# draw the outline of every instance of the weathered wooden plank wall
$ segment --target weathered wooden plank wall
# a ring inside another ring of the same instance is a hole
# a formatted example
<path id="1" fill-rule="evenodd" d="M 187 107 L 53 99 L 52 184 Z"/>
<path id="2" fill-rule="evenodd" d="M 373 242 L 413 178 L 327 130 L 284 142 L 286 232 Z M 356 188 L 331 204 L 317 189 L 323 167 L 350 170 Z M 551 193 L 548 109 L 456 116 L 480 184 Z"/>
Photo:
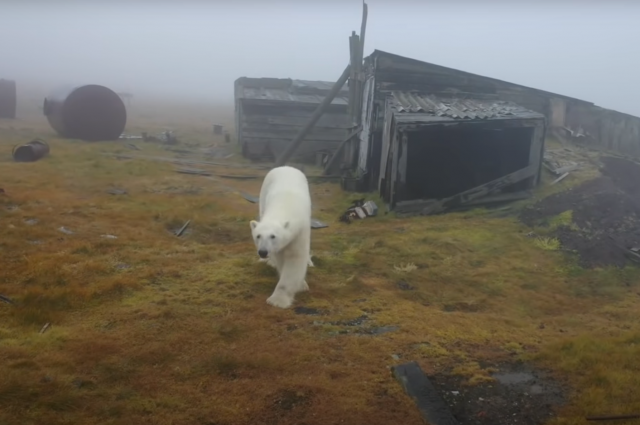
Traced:
<path id="1" fill-rule="evenodd" d="M 302 105 L 296 102 L 280 102 L 262 103 L 258 100 L 242 99 L 240 103 L 243 112 L 238 115 L 239 142 L 243 147 L 243 154 L 252 159 L 259 159 L 276 158 L 283 152 L 287 145 L 309 121 L 317 105 L 315 104 Z M 295 152 L 293 157 L 295 161 L 304 162 L 313 162 L 317 151 L 333 152 L 343 139 L 351 124 L 347 114 L 347 104 L 341 105 L 330 105 L 328 109 Z"/>

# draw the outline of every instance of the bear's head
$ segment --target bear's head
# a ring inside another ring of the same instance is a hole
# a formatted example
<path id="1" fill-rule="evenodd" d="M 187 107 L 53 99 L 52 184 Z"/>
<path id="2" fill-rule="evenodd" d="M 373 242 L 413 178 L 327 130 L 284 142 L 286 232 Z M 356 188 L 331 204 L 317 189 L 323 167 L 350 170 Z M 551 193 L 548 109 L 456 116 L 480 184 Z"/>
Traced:
<path id="1" fill-rule="evenodd" d="M 250 223 L 253 238 L 260 258 L 265 259 L 278 252 L 287 245 L 290 239 L 289 234 L 289 222 L 265 221 L 258 222 L 253 219 Z"/>

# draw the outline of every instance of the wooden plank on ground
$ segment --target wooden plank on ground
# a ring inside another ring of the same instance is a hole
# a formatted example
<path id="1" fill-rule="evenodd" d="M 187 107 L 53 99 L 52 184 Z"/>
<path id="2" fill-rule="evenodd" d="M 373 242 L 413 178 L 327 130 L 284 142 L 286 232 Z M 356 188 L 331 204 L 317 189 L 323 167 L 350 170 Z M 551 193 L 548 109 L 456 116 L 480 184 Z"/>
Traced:
<path id="1" fill-rule="evenodd" d="M 459 425 L 459 424 L 424 372 L 416 362 L 410 362 L 392 367 L 392 373 L 395 378 L 402 386 L 405 392 L 413 399 L 421 413 L 424 420 L 431 425 Z"/>
<path id="2" fill-rule="evenodd" d="M 500 191 L 506 187 L 519 182 L 536 174 L 536 166 L 532 165 L 477 187 L 468 190 L 448 198 L 440 200 L 429 200 L 407 201 L 399 203 L 395 207 L 401 206 L 403 212 L 411 212 L 422 207 L 421 215 L 429 215 L 439 213 L 452 208 L 467 204 L 472 201 Z"/>

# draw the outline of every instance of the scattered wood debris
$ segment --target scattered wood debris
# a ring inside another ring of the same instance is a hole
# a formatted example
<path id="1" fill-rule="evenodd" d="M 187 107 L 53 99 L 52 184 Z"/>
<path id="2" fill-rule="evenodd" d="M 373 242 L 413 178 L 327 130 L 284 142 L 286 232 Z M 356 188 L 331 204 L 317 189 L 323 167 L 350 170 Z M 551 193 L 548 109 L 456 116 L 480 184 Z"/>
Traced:
<path id="1" fill-rule="evenodd" d="M 560 176 L 566 173 L 580 168 L 581 162 L 578 161 L 579 157 L 572 149 L 563 148 L 561 149 L 549 149 L 544 151 L 543 163 L 544 167 L 554 174 Z"/>
<path id="2" fill-rule="evenodd" d="M 640 414 L 629 414 L 627 415 L 614 415 L 600 416 L 596 416 L 586 417 L 585 419 L 588 421 L 600 421 L 617 420 L 640 419 Z"/>
<path id="3" fill-rule="evenodd" d="M 70 230 L 63 226 L 58 229 L 59 231 L 68 235 L 70 235 L 74 234 L 74 232 Z"/>
<path id="4" fill-rule="evenodd" d="M 175 170 L 177 173 L 186 174 L 197 175 L 206 176 L 210 176 L 213 175 L 209 172 L 205 170 L 196 169 L 188 168 L 180 168 Z"/>
<path id="5" fill-rule="evenodd" d="M 200 165 L 221 166 L 233 168 L 271 169 L 269 166 L 255 164 L 225 163 L 219 162 L 205 161 L 194 158 L 179 158 L 163 157 L 139 155 L 129 155 L 110 153 L 102 153 L 102 155 L 114 157 L 117 159 L 139 159 L 163 162 L 170 162 L 189 165 Z"/>
<path id="6" fill-rule="evenodd" d="M 39 332 L 39 334 L 44 334 L 49 328 L 51 324 L 50 323 L 46 323 L 41 329 Z"/>
<path id="7" fill-rule="evenodd" d="M 133 150 L 135 150 L 140 151 L 141 149 L 136 145 L 131 143 L 127 143 L 126 145 L 125 143 L 125 146 Z"/>
<path id="8" fill-rule="evenodd" d="M 215 175 L 206 170 L 197 169 L 191 168 L 179 168 L 174 171 L 179 173 L 206 176 L 212 176 Z M 260 178 L 260 176 L 250 175 L 237 175 L 219 174 L 215 174 L 216 177 L 224 178 L 228 179 L 245 180 L 250 180 Z"/>
<path id="9" fill-rule="evenodd" d="M 133 139 L 143 139 L 143 136 L 139 136 L 129 135 L 124 133 L 120 135 L 119 139 L 124 139 L 128 140 Z"/>
<path id="10" fill-rule="evenodd" d="M 189 225 L 191 221 L 192 220 L 188 220 L 179 230 L 175 232 L 175 235 L 179 237 L 182 235 Z"/>
<path id="11" fill-rule="evenodd" d="M 114 195 L 122 195 L 127 194 L 127 190 L 117 188 L 107 189 L 106 193 Z"/>
<path id="12" fill-rule="evenodd" d="M 378 209 L 377 205 L 372 201 L 364 201 L 364 198 L 353 201 L 351 206 L 340 216 L 339 220 L 348 224 L 350 223 L 352 219 L 364 219 L 368 217 L 372 217 L 377 215 Z"/>
<path id="13" fill-rule="evenodd" d="M 0 295 L 0 301 L 1 301 L 8 304 L 14 305 L 15 303 L 9 298 L 3 295 Z"/>

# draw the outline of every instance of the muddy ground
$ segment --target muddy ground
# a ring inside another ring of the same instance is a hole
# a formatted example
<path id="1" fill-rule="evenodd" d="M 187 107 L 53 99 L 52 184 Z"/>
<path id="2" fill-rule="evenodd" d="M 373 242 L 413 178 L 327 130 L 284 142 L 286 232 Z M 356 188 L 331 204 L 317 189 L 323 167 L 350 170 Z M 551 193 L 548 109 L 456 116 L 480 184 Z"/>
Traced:
<path id="1" fill-rule="evenodd" d="M 451 412 L 461 425 L 539 425 L 548 421 L 555 413 L 555 409 L 563 403 L 563 397 L 561 387 L 553 381 L 542 371 L 538 371 L 523 363 L 503 364 L 494 366 L 498 371 L 492 375 L 495 381 L 472 386 L 465 386 L 462 377 L 449 374 L 430 376 L 431 382 L 449 407 Z"/>
<path id="2" fill-rule="evenodd" d="M 640 165 L 632 161 L 616 157 L 605 157 L 601 159 L 603 165 L 600 169 L 602 176 L 586 182 L 579 186 L 548 197 L 522 212 L 520 216 L 521 221 L 529 226 L 543 225 L 559 214 L 571 210 L 574 226 L 560 226 L 553 231 L 564 249 L 577 252 L 582 266 L 589 268 L 608 266 L 617 266 L 622 267 L 638 261 L 627 251 L 640 246 Z"/>

